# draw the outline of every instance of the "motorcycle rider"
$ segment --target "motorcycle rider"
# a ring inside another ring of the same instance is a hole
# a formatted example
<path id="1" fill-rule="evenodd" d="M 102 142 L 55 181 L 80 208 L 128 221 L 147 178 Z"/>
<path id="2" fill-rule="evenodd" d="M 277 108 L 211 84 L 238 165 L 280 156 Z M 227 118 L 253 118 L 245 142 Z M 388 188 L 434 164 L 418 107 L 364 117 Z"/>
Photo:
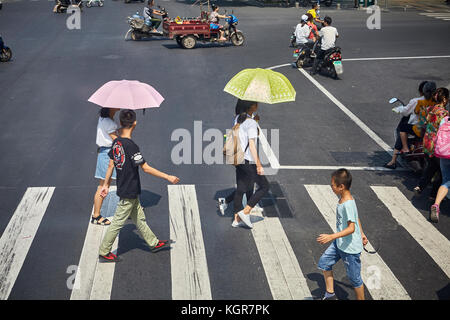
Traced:
<path id="1" fill-rule="evenodd" d="M 146 22 L 150 22 L 150 26 L 152 27 L 152 31 L 150 32 L 157 32 L 157 28 L 161 25 L 162 20 L 153 16 L 156 15 L 162 16 L 165 14 L 164 13 L 158 10 L 152 8 L 154 5 L 154 0 L 148 0 L 148 4 L 147 5 L 144 9 L 143 15 Z"/>
<path id="2" fill-rule="evenodd" d="M 405 132 L 409 134 L 414 134 L 412 127 L 418 122 L 417 116 L 414 112 L 414 109 L 417 104 L 417 102 L 424 99 L 424 87 L 427 81 L 422 81 L 419 85 L 418 91 L 420 97 L 412 98 L 406 106 L 401 106 L 393 108 L 392 111 L 402 115 L 402 117 L 396 129 L 396 139 L 393 153 L 391 161 L 390 161 L 383 166 L 390 169 L 396 169 L 396 161 L 398 156 L 404 149 L 409 150 L 407 140 L 407 134 L 403 142 L 400 132 Z"/>
<path id="3" fill-rule="evenodd" d="M 295 30 L 296 42 L 297 46 L 300 48 L 304 46 L 309 44 L 311 45 L 315 42 L 308 38 L 311 32 L 311 28 L 308 24 L 308 16 L 306 15 L 302 15 L 301 20 L 301 22 L 297 25 Z"/>
<path id="4" fill-rule="evenodd" d="M 219 42 L 220 41 L 224 41 L 228 40 L 224 37 L 223 25 L 222 27 L 219 23 L 219 18 L 225 19 L 229 17 L 222 15 L 218 14 L 219 8 L 216 4 L 211 5 L 212 11 L 209 16 L 210 25 L 210 29 L 213 30 L 219 30 L 220 34 Z"/>
<path id="5" fill-rule="evenodd" d="M 308 38 L 309 39 L 313 40 L 314 43 L 319 37 L 318 29 L 316 25 L 314 24 L 312 15 L 309 13 L 306 14 L 306 15 L 308 18 L 308 24 L 311 28 L 311 32 Z"/>
<path id="6" fill-rule="evenodd" d="M 319 19 L 318 14 L 319 9 L 320 7 L 319 3 L 315 3 L 313 4 L 312 5 L 312 9 L 308 10 L 307 13 L 311 14 L 315 23 L 319 24 L 323 24 L 323 21 Z"/>
<path id="7" fill-rule="evenodd" d="M 317 57 L 314 62 L 314 64 L 312 68 L 311 75 L 315 75 L 319 71 L 325 57 L 331 50 L 335 48 L 335 41 L 339 36 L 338 32 L 336 28 L 331 26 L 332 21 L 331 17 L 327 16 L 324 19 L 323 26 L 319 32 L 319 36 L 321 40 L 321 46 L 317 53 Z"/>

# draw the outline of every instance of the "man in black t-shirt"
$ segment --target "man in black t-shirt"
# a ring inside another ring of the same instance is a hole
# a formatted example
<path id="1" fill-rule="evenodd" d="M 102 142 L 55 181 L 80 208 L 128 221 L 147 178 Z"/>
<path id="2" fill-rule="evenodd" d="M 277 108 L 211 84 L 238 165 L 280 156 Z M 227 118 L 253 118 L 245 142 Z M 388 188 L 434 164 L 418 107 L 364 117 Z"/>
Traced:
<path id="1" fill-rule="evenodd" d="M 179 178 L 168 175 L 153 168 L 148 165 L 140 152 L 139 148 L 131 139 L 132 133 L 136 126 L 136 115 L 134 111 L 130 110 L 122 110 L 120 113 L 121 132 L 119 137 L 114 140 L 112 147 L 109 153 L 110 161 L 106 175 L 104 184 L 101 190 L 101 196 L 106 197 L 109 189 L 110 179 L 115 166 L 117 174 L 117 194 L 120 198 L 114 217 L 106 233 L 99 250 L 99 258 L 100 262 L 117 262 L 121 260 L 110 251 L 117 236 L 129 216 L 146 242 L 150 246 L 152 252 L 156 252 L 164 248 L 170 247 L 171 240 L 158 240 L 147 224 L 145 219 L 145 215 L 139 200 L 139 195 L 141 191 L 139 172 L 139 166 L 145 172 L 154 176 L 165 179 L 174 184 L 179 183 Z"/>

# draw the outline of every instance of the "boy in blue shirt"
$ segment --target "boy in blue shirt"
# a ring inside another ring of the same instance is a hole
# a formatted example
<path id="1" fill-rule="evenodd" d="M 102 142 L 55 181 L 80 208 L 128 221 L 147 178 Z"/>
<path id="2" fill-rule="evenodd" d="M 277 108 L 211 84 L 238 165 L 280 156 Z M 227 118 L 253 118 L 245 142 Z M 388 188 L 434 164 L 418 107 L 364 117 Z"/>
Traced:
<path id="1" fill-rule="evenodd" d="M 334 282 L 332 268 L 341 258 L 344 262 L 347 274 L 354 289 L 358 300 L 364 300 L 364 288 L 361 276 L 361 266 L 360 255 L 364 246 L 368 241 L 366 236 L 364 235 L 358 215 L 356 204 L 350 192 L 352 177 L 349 171 L 345 169 L 339 169 L 332 174 L 331 183 L 331 187 L 334 193 L 339 197 L 339 201 L 336 211 L 336 233 L 332 234 L 320 234 L 316 241 L 323 244 L 333 241 L 321 257 L 318 264 L 318 268 L 323 271 L 326 287 L 326 292 L 322 300 L 337 300 L 334 290 Z"/>

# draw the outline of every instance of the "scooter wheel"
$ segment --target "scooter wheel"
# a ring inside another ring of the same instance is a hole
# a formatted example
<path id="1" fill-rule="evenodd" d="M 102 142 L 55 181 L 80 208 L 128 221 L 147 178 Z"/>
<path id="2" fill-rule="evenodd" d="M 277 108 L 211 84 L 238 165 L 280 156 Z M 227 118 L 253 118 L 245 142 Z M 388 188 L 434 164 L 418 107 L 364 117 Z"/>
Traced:
<path id="1" fill-rule="evenodd" d="M 0 61 L 2 62 L 6 62 L 10 60 L 12 56 L 12 52 L 10 48 L 4 48 L 0 54 Z"/>
<path id="2" fill-rule="evenodd" d="M 302 68 L 304 63 L 305 62 L 301 59 L 298 59 L 295 64 L 296 64 L 297 69 L 298 68 Z"/>
<path id="3" fill-rule="evenodd" d="M 86 7 L 90 8 L 92 5 L 90 1 L 89 0 L 86 4 Z"/>
<path id="4" fill-rule="evenodd" d="M 99 6 L 102 7 L 104 6 L 104 2 L 103 1 L 99 1 Z"/>
<path id="5" fill-rule="evenodd" d="M 137 34 L 137 33 L 133 31 L 131 34 L 131 39 L 135 41 L 140 40 L 141 38 L 141 36 Z"/>

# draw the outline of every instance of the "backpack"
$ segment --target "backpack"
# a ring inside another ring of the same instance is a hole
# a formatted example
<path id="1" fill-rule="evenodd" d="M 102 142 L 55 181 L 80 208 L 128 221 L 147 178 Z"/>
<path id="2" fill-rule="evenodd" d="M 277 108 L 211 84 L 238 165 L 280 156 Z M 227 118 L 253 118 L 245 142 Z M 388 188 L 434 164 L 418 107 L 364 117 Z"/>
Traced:
<path id="1" fill-rule="evenodd" d="M 435 149 L 435 156 L 439 158 L 441 158 L 450 159 L 450 125 L 449 118 L 448 116 L 444 118 L 445 121 L 440 127 L 437 134 Z"/>
<path id="2" fill-rule="evenodd" d="M 249 146 L 248 144 L 244 151 L 242 151 L 239 135 L 239 129 L 240 125 L 236 124 L 232 129 L 227 131 L 226 139 L 225 144 L 223 148 L 223 153 L 226 159 L 226 164 L 231 164 L 235 166 L 244 163 L 244 156 L 247 149 Z"/>

